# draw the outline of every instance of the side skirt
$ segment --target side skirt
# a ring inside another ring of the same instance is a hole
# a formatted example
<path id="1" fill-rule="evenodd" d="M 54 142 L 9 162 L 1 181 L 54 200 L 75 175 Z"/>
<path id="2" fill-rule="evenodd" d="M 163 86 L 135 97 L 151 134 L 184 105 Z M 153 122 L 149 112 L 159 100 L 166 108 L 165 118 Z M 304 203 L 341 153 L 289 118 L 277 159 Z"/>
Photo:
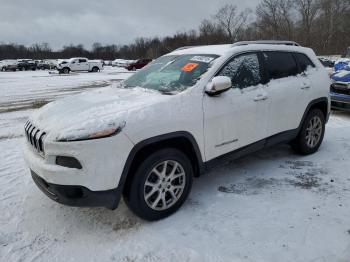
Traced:
<path id="1" fill-rule="evenodd" d="M 296 138 L 299 132 L 299 128 L 284 132 L 278 134 L 251 144 L 218 157 L 204 163 L 205 170 L 209 170 L 216 166 L 224 164 L 228 162 L 242 157 L 258 151 L 262 149 L 270 147 L 275 145 L 289 142 Z"/>

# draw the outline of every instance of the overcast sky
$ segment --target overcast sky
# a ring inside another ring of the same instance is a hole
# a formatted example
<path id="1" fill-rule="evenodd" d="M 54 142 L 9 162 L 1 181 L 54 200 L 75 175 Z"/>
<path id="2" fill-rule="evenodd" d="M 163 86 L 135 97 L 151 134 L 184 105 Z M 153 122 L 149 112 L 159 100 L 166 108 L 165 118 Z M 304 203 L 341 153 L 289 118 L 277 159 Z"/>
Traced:
<path id="1" fill-rule="evenodd" d="M 0 0 L 0 42 L 13 42 L 28 45 L 35 43 L 47 42 L 56 50 L 67 44 L 82 44 L 89 49 L 94 42 L 100 42 L 104 44 L 128 44 L 138 37 L 164 36 L 173 34 L 179 31 L 185 31 L 197 28 L 203 18 L 208 18 L 226 3 L 238 4 L 239 8 L 254 7 L 258 0 L 246 0 L 243 5 L 241 0 L 123 0 L 20 0 Z"/>

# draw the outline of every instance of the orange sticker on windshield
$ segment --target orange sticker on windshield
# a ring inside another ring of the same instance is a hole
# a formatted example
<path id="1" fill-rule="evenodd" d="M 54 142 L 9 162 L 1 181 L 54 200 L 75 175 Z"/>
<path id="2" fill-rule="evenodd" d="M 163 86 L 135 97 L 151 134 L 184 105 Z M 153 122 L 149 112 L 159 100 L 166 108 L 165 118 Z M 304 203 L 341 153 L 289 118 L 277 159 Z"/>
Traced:
<path id="1" fill-rule="evenodd" d="M 197 68 L 199 64 L 195 63 L 189 63 L 185 65 L 182 69 L 182 71 L 186 72 L 190 72 L 196 68 Z"/>

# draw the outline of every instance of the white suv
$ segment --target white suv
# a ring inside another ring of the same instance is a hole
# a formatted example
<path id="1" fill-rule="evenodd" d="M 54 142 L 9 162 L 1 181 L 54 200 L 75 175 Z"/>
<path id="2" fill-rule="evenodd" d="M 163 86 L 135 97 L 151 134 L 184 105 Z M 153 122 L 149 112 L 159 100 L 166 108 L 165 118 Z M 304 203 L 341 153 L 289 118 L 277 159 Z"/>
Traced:
<path id="1" fill-rule="evenodd" d="M 123 194 L 126 203 L 134 213 L 146 220 L 157 220 L 174 213 L 185 201 L 190 191 L 193 178 L 203 173 L 207 167 L 278 143 L 287 142 L 300 154 L 311 154 L 318 150 L 323 139 L 330 108 L 329 90 L 330 82 L 327 72 L 311 50 L 290 42 L 242 42 L 231 45 L 206 46 L 181 48 L 159 58 L 117 86 L 81 94 L 51 103 L 36 112 L 25 125 L 27 140 L 24 154 L 34 180 L 40 189 L 50 198 L 60 203 L 75 206 L 103 206 L 114 210 Z"/>

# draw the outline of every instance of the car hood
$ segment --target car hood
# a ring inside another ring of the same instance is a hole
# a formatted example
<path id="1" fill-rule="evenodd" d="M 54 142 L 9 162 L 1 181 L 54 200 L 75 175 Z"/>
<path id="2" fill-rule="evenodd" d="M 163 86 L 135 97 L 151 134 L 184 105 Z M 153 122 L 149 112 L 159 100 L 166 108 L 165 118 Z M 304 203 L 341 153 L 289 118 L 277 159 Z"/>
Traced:
<path id="1" fill-rule="evenodd" d="M 29 120 L 32 124 L 47 133 L 52 140 L 78 139 L 84 135 L 109 129 L 112 127 L 121 127 L 127 124 L 127 118 L 131 112 L 139 111 L 144 108 L 155 103 L 159 102 L 167 97 L 155 91 L 146 90 L 141 88 L 125 89 L 113 87 L 109 87 L 76 95 L 50 103 L 35 112 Z"/>
<path id="2" fill-rule="evenodd" d="M 339 82 L 349 82 L 350 84 L 350 71 L 342 70 L 344 71 L 340 71 L 332 75 L 332 80 Z"/>

